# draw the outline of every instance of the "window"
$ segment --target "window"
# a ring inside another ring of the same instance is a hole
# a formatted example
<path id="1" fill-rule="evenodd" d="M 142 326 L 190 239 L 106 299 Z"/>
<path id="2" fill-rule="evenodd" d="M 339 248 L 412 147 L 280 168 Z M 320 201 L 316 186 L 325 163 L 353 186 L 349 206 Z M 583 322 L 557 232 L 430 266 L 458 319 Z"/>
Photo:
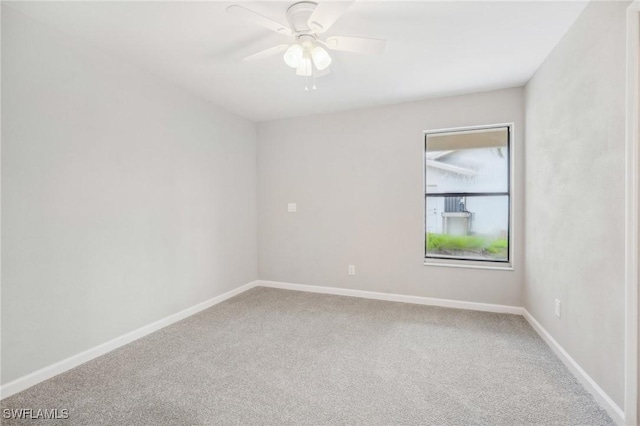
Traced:
<path id="1" fill-rule="evenodd" d="M 487 266 L 510 266 L 511 256 L 510 226 L 511 220 L 511 125 L 502 125 L 478 128 L 427 132 L 425 136 L 425 263 L 452 264 L 476 263 Z"/>

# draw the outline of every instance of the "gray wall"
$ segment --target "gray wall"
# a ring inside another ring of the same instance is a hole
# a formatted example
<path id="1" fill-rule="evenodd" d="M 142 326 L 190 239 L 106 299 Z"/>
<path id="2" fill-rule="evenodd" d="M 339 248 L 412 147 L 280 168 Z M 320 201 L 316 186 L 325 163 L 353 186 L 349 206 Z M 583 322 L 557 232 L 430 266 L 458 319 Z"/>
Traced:
<path id="1" fill-rule="evenodd" d="M 523 259 L 522 193 L 523 179 L 523 89 L 504 90 L 376 108 L 262 123 L 258 125 L 258 159 L 259 275 L 261 279 L 296 283 L 521 306 Z M 502 271 L 424 266 L 423 130 L 498 123 L 515 122 L 516 176 L 515 271 Z M 297 202 L 298 213 L 287 213 L 287 202 Z M 348 264 L 356 265 L 356 276 L 347 276 Z"/>
<path id="2" fill-rule="evenodd" d="M 144 72 L 97 52 L 3 6 L 2 11 L 2 266 L 2 384 L 256 279 L 256 126 L 171 87 Z"/>
<path id="3" fill-rule="evenodd" d="M 624 251 L 625 37 L 625 12 L 628 2 L 592 2 L 526 86 L 526 268 L 525 305 L 530 312 L 619 406 L 623 408 L 624 356 Z M 563 305 L 562 319 L 554 317 L 554 298 L 560 299 Z"/>

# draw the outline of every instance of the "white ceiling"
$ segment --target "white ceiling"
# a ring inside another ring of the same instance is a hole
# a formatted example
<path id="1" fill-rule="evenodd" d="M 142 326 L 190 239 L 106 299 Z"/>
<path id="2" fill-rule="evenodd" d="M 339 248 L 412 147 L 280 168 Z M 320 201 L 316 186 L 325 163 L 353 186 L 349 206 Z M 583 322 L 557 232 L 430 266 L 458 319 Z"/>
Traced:
<path id="1" fill-rule="evenodd" d="M 142 2 L 10 2 L 11 7 L 164 78 L 226 109 L 255 121 L 261 121 L 408 101 L 440 96 L 519 86 L 527 82 L 584 8 L 586 2 L 435 2 L 361 1 L 355 3 L 327 34 L 383 38 L 389 40 L 384 55 L 371 57 L 333 51 L 332 73 L 318 80 L 318 92 L 304 92 L 304 79 L 286 66 L 280 56 L 253 63 L 242 62 L 241 58 L 257 51 L 287 42 L 289 38 L 238 20 L 224 13 L 229 4 L 239 4 L 286 24 L 285 11 L 291 2 Z"/>

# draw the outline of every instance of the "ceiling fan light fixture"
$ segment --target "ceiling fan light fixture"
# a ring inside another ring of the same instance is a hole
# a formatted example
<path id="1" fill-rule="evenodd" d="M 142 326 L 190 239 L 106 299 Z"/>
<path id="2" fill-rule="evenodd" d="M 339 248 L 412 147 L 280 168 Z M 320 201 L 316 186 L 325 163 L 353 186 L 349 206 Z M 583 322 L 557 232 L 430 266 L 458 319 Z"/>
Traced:
<path id="1" fill-rule="evenodd" d="M 298 44 L 294 42 L 287 50 L 284 55 L 284 61 L 289 67 L 294 68 L 298 68 L 301 64 L 304 58 L 304 49 Z"/>
<path id="2" fill-rule="evenodd" d="M 311 56 L 316 67 L 320 71 L 325 69 L 331 65 L 332 59 L 326 50 L 320 46 L 316 46 L 311 52 Z"/>
<path id="3" fill-rule="evenodd" d="M 299 66 L 298 66 L 296 70 L 296 74 L 299 76 L 312 76 L 313 72 L 313 64 L 311 58 L 307 56 L 302 59 Z"/>
<path id="4" fill-rule="evenodd" d="M 288 43 L 266 49 L 243 58 L 246 62 L 265 58 L 284 53 L 283 58 L 287 66 L 296 70 L 296 74 L 305 78 L 305 85 L 308 92 L 310 79 L 307 77 L 312 77 L 313 84 L 312 89 L 316 90 L 315 79 L 329 74 L 332 63 L 332 58 L 327 50 L 349 52 L 376 55 L 383 53 L 386 44 L 386 40 L 358 37 L 333 35 L 328 37 L 324 35 L 330 28 L 347 10 L 356 0 L 325 1 L 315 0 L 294 0 L 297 1 L 286 9 L 286 16 L 289 26 L 284 25 L 259 13 L 239 5 L 231 5 L 225 10 L 229 14 L 277 33 L 296 38 Z"/>

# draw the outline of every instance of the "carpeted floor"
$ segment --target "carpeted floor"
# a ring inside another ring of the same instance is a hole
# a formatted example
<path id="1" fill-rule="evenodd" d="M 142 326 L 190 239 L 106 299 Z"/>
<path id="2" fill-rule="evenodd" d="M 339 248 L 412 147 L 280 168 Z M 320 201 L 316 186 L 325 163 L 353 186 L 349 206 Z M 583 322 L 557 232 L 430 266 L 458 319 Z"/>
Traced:
<path id="1" fill-rule="evenodd" d="M 258 287 L 0 402 L 1 408 L 69 409 L 69 418 L 64 424 L 94 425 L 141 424 L 233 424 L 384 425 L 399 424 L 432 425 L 608 425 L 614 424 L 522 317 L 273 289 Z M 34 420 L 37 425 L 50 423 L 43 420 Z M 3 420 L 4 425 L 21 423 Z"/>

